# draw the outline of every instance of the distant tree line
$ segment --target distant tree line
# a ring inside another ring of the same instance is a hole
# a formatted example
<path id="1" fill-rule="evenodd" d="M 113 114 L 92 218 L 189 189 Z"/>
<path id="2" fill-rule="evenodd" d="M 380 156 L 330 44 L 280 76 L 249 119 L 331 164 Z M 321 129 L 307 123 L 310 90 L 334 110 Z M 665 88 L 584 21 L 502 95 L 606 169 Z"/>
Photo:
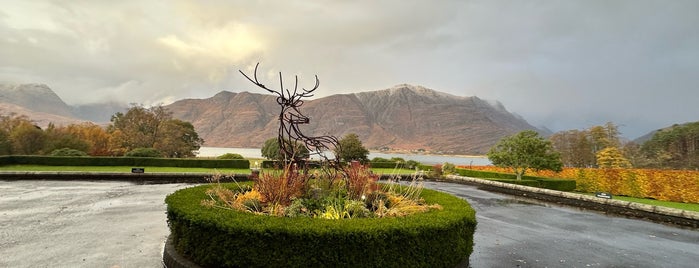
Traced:
<path id="1" fill-rule="evenodd" d="M 174 157 L 178 158 L 193 157 L 204 141 L 198 135 L 191 123 L 172 118 L 171 113 L 161 106 L 146 108 L 135 104 L 124 113 L 117 113 L 113 115 L 108 126 L 104 127 L 89 122 L 62 126 L 57 126 L 50 124 L 44 129 L 36 126 L 29 117 L 13 114 L 0 116 L 0 155 L 64 155 L 79 152 L 92 156 L 121 156 L 131 153 L 137 155 L 147 152 L 147 156 Z"/>
<path id="2" fill-rule="evenodd" d="M 651 139 L 641 145 L 639 151 L 643 158 L 644 165 L 650 167 L 666 167 L 678 169 L 681 168 L 690 168 L 695 169 L 699 168 L 699 122 L 694 122 L 681 125 L 675 125 L 667 129 L 660 130 L 655 133 Z"/>
<path id="3" fill-rule="evenodd" d="M 568 167 L 630 168 L 628 167 L 645 168 L 699 169 L 699 122 L 684 124 L 657 131 L 651 139 L 641 144 L 630 141 L 625 142 L 620 139 L 618 127 L 613 123 L 609 122 L 604 125 L 591 127 L 583 130 L 570 130 L 558 132 L 549 137 L 554 149 L 560 153 L 562 163 Z"/>

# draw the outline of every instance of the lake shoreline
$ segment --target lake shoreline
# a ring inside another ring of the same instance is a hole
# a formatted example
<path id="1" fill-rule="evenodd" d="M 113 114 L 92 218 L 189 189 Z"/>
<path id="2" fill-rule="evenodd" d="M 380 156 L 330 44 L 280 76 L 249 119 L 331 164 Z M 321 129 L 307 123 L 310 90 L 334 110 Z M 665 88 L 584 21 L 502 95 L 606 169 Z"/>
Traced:
<path id="1" fill-rule="evenodd" d="M 486 156 L 466 155 L 442 155 L 431 153 L 420 153 L 412 151 L 402 151 L 398 150 L 384 151 L 376 151 L 370 150 L 369 159 L 372 159 L 378 157 L 389 159 L 396 157 L 405 159 L 406 160 L 413 160 L 428 165 L 451 163 L 457 165 L 464 166 L 475 165 L 473 166 L 491 165 L 491 163 Z M 201 147 L 199 151 L 198 157 L 214 157 L 222 155 L 226 153 L 236 153 L 246 158 L 259 159 L 263 159 L 260 148 L 236 148 L 214 147 Z"/>

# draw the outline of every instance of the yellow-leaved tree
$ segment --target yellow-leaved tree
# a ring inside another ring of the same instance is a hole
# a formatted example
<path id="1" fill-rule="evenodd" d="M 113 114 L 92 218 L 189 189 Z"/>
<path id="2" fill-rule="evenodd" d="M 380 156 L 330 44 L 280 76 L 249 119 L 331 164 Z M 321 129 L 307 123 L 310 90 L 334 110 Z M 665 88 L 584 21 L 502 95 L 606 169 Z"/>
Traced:
<path id="1" fill-rule="evenodd" d="M 597 163 L 598 168 L 631 168 L 632 165 L 628 159 L 624 157 L 620 150 L 616 147 L 606 147 L 598 152 L 596 155 Z"/>

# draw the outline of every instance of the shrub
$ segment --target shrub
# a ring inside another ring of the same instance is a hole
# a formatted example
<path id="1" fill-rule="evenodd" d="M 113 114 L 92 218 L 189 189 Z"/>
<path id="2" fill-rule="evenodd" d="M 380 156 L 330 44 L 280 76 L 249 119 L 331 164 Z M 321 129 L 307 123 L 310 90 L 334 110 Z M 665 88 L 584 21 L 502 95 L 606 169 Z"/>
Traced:
<path id="1" fill-rule="evenodd" d="M 409 160 L 405 162 L 405 168 L 412 169 L 418 168 L 419 167 L 421 163 L 417 161 L 413 160 Z"/>
<path id="2" fill-rule="evenodd" d="M 440 164 L 436 164 L 432 166 L 432 169 L 430 173 L 431 176 L 437 178 L 442 177 L 443 175 L 442 167 L 444 167 Z"/>
<path id="3" fill-rule="evenodd" d="M 445 162 L 442 166 L 442 173 L 445 175 L 454 174 L 455 172 L 455 165 L 451 163 L 447 162 Z"/>
<path id="4" fill-rule="evenodd" d="M 250 168 L 250 164 L 248 160 L 223 160 L 201 159 L 162 158 L 126 157 L 65 157 L 43 156 L 10 156 L 0 157 L 0 163 L 7 165 L 40 165 L 63 166 L 153 166 L 176 167 L 222 168 L 231 168 L 246 169 Z"/>
<path id="5" fill-rule="evenodd" d="M 350 167 L 346 167 L 344 171 L 347 176 L 346 186 L 348 197 L 352 199 L 358 200 L 367 193 L 377 190 L 375 186 L 378 179 L 378 175 L 372 173 L 372 172 L 367 166 L 361 165 L 357 162 L 352 162 Z"/>
<path id="6" fill-rule="evenodd" d="M 236 153 L 228 153 L 221 155 L 216 158 L 222 160 L 240 159 L 244 159 L 245 158 L 241 155 Z"/>
<path id="7" fill-rule="evenodd" d="M 74 149 L 68 148 L 60 148 L 62 149 L 57 149 L 51 152 L 50 155 L 51 156 L 88 156 L 88 154 L 86 152 Z"/>
<path id="8" fill-rule="evenodd" d="M 380 157 L 376 157 L 371 160 L 372 163 L 377 162 L 391 162 L 390 160 L 385 158 Z"/>
<path id="9" fill-rule="evenodd" d="M 574 191 L 576 188 L 576 181 L 571 179 L 556 179 L 531 176 L 522 176 L 522 182 L 516 182 L 517 178 L 515 174 L 509 173 L 492 172 L 488 171 L 456 168 L 455 173 L 461 176 L 489 179 L 509 183 L 528 186 L 543 188 L 561 191 Z"/>
<path id="10" fill-rule="evenodd" d="M 153 148 L 136 148 L 126 153 L 124 156 L 129 157 L 162 157 L 162 153 L 157 150 Z"/>

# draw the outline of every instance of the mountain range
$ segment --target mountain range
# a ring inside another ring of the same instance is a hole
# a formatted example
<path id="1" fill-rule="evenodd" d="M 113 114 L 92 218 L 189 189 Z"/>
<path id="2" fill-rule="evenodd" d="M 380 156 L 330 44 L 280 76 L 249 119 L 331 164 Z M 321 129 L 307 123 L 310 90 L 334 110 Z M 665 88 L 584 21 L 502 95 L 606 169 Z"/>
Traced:
<path id="1" fill-rule="evenodd" d="M 331 135 L 338 137 L 351 133 L 357 134 L 367 148 L 377 150 L 417 151 L 448 154 L 483 154 L 502 137 L 527 129 L 537 130 L 543 134 L 550 134 L 531 125 L 518 115 L 508 112 L 502 104 L 473 97 L 455 96 L 419 86 L 403 84 L 388 89 L 350 94 L 338 94 L 316 99 L 306 100 L 299 110 L 310 119 L 308 124 L 300 125 L 301 131 L 308 136 Z M 204 99 L 184 99 L 165 106 L 176 118 L 191 122 L 199 134 L 205 141 L 205 146 L 220 147 L 243 147 L 260 148 L 266 139 L 276 137 L 279 125 L 278 121 L 280 108 L 276 101 L 277 95 L 222 91 L 212 97 Z M 111 103 L 86 106 L 69 106 L 46 85 L 36 84 L 9 85 L 0 83 L 0 113 L 14 112 L 27 115 L 39 124 L 53 122 L 58 125 L 86 121 L 105 124 L 113 113 L 126 111 L 128 106 Z"/>

